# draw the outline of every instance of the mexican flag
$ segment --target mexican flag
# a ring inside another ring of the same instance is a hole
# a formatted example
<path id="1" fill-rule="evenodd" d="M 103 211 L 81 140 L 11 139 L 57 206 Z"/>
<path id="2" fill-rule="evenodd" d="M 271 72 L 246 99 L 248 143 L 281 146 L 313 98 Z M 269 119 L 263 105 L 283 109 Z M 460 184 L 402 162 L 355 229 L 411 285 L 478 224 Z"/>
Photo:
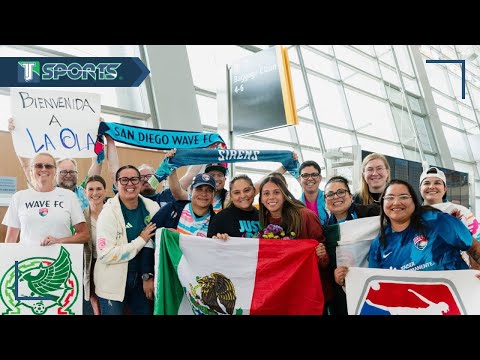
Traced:
<path id="1" fill-rule="evenodd" d="M 332 267 L 343 266 L 368 267 L 368 256 L 371 243 L 376 236 L 380 233 L 380 216 L 375 216 L 347 221 L 339 224 L 329 225 L 324 227 L 324 233 L 326 237 L 326 247 L 330 257 Z"/>
<path id="2" fill-rule="evenodd" d="M 154 314 L 159 315 L 189 314 L 228 315 L 320 315 L 323 311 L 323 295 L 315 247 L 319 243 L 315 240 L 277 240 L 246 238 L 231 238 L 227 241 L 202 237 L 185 235 L 162 228 L 156 234 L 155 267 L 155 305 Z"/>

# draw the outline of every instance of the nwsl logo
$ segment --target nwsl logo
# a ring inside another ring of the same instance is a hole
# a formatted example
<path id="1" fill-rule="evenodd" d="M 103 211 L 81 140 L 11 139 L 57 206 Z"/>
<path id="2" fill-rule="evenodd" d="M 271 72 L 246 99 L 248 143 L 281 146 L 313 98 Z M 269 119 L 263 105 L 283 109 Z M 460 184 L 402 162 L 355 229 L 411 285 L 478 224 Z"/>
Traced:
<path id="1" fill-rule="evenodd" d="M 461 315 L 466 314 L 465 308 L 458 295 L 458 292 L 453 283 L 445 279 L 429 279 L 428 282 L 420 279 L 404 278 L 403 279 L 379 276 L 374 276 L 367 281 L 357 307 L 355 314 L 364 315 Z"/>
<path id="2" fill-rule="evenodd" d="M 426 237 L 422 235 L 418 235 L 413 239 L 414 245 L 418 250 L 424 250 L 428 243 L 428 241 Z"/>

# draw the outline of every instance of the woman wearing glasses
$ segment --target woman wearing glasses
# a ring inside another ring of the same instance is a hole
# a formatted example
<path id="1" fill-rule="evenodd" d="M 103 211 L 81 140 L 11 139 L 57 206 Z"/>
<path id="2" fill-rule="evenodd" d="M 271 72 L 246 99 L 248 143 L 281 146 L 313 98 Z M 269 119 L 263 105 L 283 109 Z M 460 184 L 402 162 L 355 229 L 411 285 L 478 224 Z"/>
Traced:
<path id="1" fill-rule="evenodd" d="M 153 243 L 150 238 L 154 235 L 156 227 L 150 220 L 159 209 L 159 204 L 139 195 L 140 191 L 140 172 L 133 165 L 126 165 L 118 169 L 115 177 L 118 194 L 107 201 L 98 217 L 97 224 L 97 240 L 96 244 L 97 256 L 94 273 L 95 292 L 99 298 L 102 315 L 122 315 L 126 304 L 130 313 L 136 315 L 153 315 L 153 278 L 144 276 L 143 269 L 144 265 L 140 260 L 140 252 L 146 248 L 153 249 Z"/>
<path id="2" fill-rule="evenodd" d="M 369 255 L 369 267 L 374 268 L 409 270 L 422 270 L 426 271 L 468 269 L 468 266 L 461 257 L 460 251 L 466 251 L 476 262 L 480 262 L 480 244 L 471 234 L 461 221 L 449 214 L 441 212 L 429 206 L 422 207 L 419 202 L 414 190 L 410 184 L 401 180 L 392 180 L 385 189 L 385 194 L 381 200 L 382 211 L 380 216 L 381 226 L 381 232 L 372 242 Z M 335 281 L 340 285 L 344 285 L 345 278 L 348 268 L 339 266 L 335 271 Z"/>
<path id="3" fill-rule="evenodd" d="M 365 157 L 362 163 L 362 175 L 360 191 L 354 197 L 353 201 L 358 204 L 362 204 L 366 205 L 380 202 L 380 197 L 390 179 L 390 167 L 386 158 L 382 155 L 378 153 L 372 153 Z"/>
<path id="4" fill-rule="evenodd" d="M 8 226 L 5 241 L 9 243 L 16 243 L 20 233 L 20 242 L 23 244 L 40 245 L 44 246 L 61 243 L 86 243 L 90 239 L 84 216 L 77 198 L 73 192 L 55 186 L 55 179 L 56 163 L 54 157 L 48 153 L 39 153 L 31 160 L 30 169 L 32 184 L 31 188 L 19 191 L 13 195 L 11 202 L 2 224 Z M 72 236 L 71 225 L 76 231 Z"/>
<path id="5" fill-rule="evenodd" d="M 341 176 L 335 176 L 330 178 L 325 187 L 324 195 L 327 208 L 330 212 L 330 216 L 329 216 L 326 224 L 330 225 L 359 218 L 377 216 L 380 214 L 380 208 L 378 204 L 365 205 L 361 205 L 353 203 L 353 198 L 348 185 L 348 180 Z"/>
<path id="6" fill-rule="evenodd" d="M 380 214 L 380 208 L 378 204 L 362 205 L 353 203 L 353 198 L 348 184 L 348 180 L 341 176 L 335 176 L 329 179 L 325 187 L 324 197 L 327 208 L 330 212 L 326 225 L 332 225 L 359 218 L 377 216 Z M 340 286 L 335 285 L 335 297 L 333 302 L 334 312 L 335 315 L 347 315 L 347 306 L 345 293 Z M 334 253 L 330 253 L 331 259 L 329 277 L 333 284 L 333 274 L 336 263 Z M 336 246 L 336 241 L 332 246 L 333 251 Z"/>
<path id="7" fill-rule="evenodd" d="M 305 206 L 316 214 L 319 218 L 322 225 L 326 222 L 328 216 L 325 207 L 323 191 L 318 188 L 322 179 L 320 166 L 317 162 L 309 160 L 302 163 L 299 169 L 300 176 L 299 178 L 300 184 L 303 190 L 300 200 Z"/>

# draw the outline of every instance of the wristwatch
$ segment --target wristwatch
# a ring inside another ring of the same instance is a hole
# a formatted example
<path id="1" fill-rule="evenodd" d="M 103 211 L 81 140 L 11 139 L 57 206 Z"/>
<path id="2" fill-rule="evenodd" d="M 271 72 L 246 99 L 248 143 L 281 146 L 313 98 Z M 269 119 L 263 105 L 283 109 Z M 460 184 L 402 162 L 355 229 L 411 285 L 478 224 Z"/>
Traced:
<path id="1" fill-rule="evenodd" d="M 155 276 L 154 275 L 153 273 L 143 273 L 141 277 L 143 281 L 145 281 Z"/>

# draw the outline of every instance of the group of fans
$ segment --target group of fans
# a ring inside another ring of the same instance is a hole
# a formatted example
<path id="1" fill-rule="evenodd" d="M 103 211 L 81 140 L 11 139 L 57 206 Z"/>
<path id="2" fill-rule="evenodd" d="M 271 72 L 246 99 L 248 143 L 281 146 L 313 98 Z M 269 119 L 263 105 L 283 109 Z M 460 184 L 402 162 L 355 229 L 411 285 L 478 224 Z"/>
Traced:
<path id="1" fill-rule="evenodd" d="M 175 170 L 168 177 L 169 188 L 159 193 L 148 183 L 155 170 L 146 164 L 137 167 L 130 165 L 120 166 L 115 143 L 107 134 L 107 160 L 116 195 L 106 201 L 106 181 L 100 176 L 101 166 L 93 159 L 87 178 L 80 187 L 76 162 L 72 159 L 58 159 L 47 153 L 40 153 L 30 160 L 19 158 L 29 181 L 29 189 L 17 191 L 2 222 L 8 227 L 5 242 L 47 245 L 62 243 L 84 243 L 84 314 L 120 315 L 125 314 L 153 314 L 154 284 L 154 246 L 152 238 L 158 228 L 172 229 L 183 234 L 216 238 L 227 241 L 231 237 L 259 237 L 259 231 L 272 224 L 279 225 L 290 239 L 314 239 L 319 242 L 315 249 L 324 293 L 324 314 L 346 315 L 343 288 L 348 267 L 335 268 L 325 246 L 324 227 L 360 218 L 380 215 L 380 233 L 372 244 L 369 255 L 369 267 L 389 269 L 447 270 L 475 268 L 480 260 L 480 246 L 477 240 L 478 221 L 468 208 L 446 201 L 447 182 L 444 173 L 436 167 L 425 170 L 418 181 L 423 201 L 418 198 L 412 185 L 402 180 L 391 180 L 388 162 L 382 154 L 369 154 L 362 163 L 362 181 L 360 191 L 353 195 L 346 178 L 335 176 L 327 180 L 324 192 L 319 187 L 322 180 L 320 165 L 313 161 L 304 161 L 299 168 L 299 181 L 303 190 L 301 197 L 297 200 L 288 189 L 283 166 L 255 183 L 246 175 L 240 174 L 229 180 L 228 192 L 225 188 L 227 171 L 226 164 L 192 165 L 180 180 Z M 258 210 L 254 203 L 255 194 L 259 194 Z M 176 156 L 174 149 L 165 156 Z M 13 119 L 8 127 L 14 131 Z"/>

